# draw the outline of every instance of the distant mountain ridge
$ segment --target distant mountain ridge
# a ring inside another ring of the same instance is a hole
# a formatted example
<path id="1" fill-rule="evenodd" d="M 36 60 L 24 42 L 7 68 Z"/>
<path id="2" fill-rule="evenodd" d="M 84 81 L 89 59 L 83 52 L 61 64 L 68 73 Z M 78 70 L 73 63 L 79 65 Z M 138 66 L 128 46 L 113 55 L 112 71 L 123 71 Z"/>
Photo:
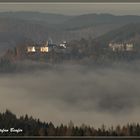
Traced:
<path id="1" fill-rule="evenodd" d="M 96 25 L 107 24 L 123 24 L 121 25 L 131 23 L 136 23 L 140 22 L 140 16 L 132 15 L 117 16 L 109 14 L 87 14 L 85 15 L 76 16 L 64 22 L 64 24 L 67 24 L 67 28 L 70 29 L 70 28 L 72 29 L 77 27 L 78 28 L 83 27 Z"/>
<path id="2" fill-rule="evenodd" d="M 75 15 L 71 16 L 67 15 L 55 14 L 49 13 L 31 12 L 4 12 L 0 13 L 0 19 L 1 17 L 12 18 L 26 20 L 34 22 L 35 20 L 36 22 L 38 21 L 49 24 L 51 27 L 51 23 L 52 24 L 56 25 L 57 23 L 58 28 L 71 29 L 88 27 L 90 26 L 102 24 L 115 24 L 113 23 L 122 24 L 135 23 L 140 22 L 140 16 L 134 15 L 130 15 L 118 16 L 110 14 L 93 14 Z"/>
<path id="3" fill-rule="evenodd" d="M 138 24 L 140 23 L 140 16 L 126 15 L 128 16 L 116 16 L 109 14 L 92 14 L 69 16 L 65 15 L 53 14 L 46 13 L 32 12 L 3 12 L 1 13 L 0 14 L 0 38 L 0 50 L 5 47 L 3 44 L 6 44 L 6 49 L 7 48 L 9 43 L 9 47 L 14 47 L 24 40 L 32 40 L 37 43 L 43 41 L 48 40 L 46 39 L 50 38 L 55 42 L 60 42 L 64 40 L 70 41 L 73 40 L 77 40 L 83 38 L 87 39 L 87 38 L 91 37 L 92 38 L 97 38 L 101 36 L 105 35 L 111 31 L 119 29 L 121 29 L 119 28 L 128 24 Z M 13 45 L 10 44 L 11 40 Z"/>
<path id="4" fill-rule="evenodd" d="M 69 16 L 58 14 L 45 13 L 35 12 L 28 12 L 22 11 L 24 12 L 20 11 L 22 12 L 2 12 L 0 13 L 0 17 L 15 18 L 24 20 L 35 21 L 45 21 L 49 24 L 53 24 L 55 23 L 57 24 L 65 21 L 71 18 L 71 16 Z"/>

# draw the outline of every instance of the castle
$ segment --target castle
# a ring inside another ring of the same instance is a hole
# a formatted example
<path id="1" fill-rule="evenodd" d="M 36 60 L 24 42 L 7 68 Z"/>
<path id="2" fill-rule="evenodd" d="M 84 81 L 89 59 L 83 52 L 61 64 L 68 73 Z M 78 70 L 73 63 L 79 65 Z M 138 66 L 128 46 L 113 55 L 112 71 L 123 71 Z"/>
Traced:
<path id="1" fill-rule="evenodd" d="M 134 44 L 132 43 L 109 43 L 109 48 L 113 51 L 115 52 L 119 51 L 123 52 L 124 51 L 130 52 L 134 50 Z"/>
<path id="2" fill-rule="evenodd" d="M 62 41 L 64 42 L 58 45 L 54 44 L 51 42 L 47 41 L 45 44 L 39 45 L 30 45 L 26 47 L 26 52 L 29 53 L 47 53 L 53 50 L 55 51 L 62 50 L 67 48 L 67 44 L 66 41 Z"/>

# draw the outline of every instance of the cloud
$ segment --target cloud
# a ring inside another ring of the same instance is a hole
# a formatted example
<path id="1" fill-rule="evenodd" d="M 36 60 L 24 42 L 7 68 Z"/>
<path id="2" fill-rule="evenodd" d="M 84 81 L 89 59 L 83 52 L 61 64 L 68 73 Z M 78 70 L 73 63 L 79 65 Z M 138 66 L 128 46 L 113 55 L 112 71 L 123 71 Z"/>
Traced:
<path id="1" fill-rule="evenodd" d="M 26 71 L 17 73 L 3 74 L 0 75 L 0 94 L 1 112 L 7 108 L 9 109 L 18 115 L 29 114 L 36 118 L 39 118 L 44 121 L 53 121 L 55 124 L 66 123 L 73 119 L 75 124 L 80 124 L 85 123 L 97 126 L 101 125 L 103 123 L 111 125 L 112 124 L 132 122 L 136 122 L 140 121 L 138 117 L 140 113 L 138 109 L 140 106 L 139 99 L 140 101 L 140 93 L 139 95 L 140 87 L 139 85 L 140 81 L 140 72 L 139 74 L 140 66 L 139 68 L 140 62 L 136 61 L 131 63 L 125 64 L 124 63 L 116 64 L 106 67 L 100 67 L 80 65 L 70 65 L 66 64 L 62 65 L 54 65 L 54 66 L 42 64 L 34 63 L 32 65 L 26 62 L 24 64 Z M 22 64 L 20 66 L 23 70 Z M 35 67 L 32 69 L 33 65 Z M 30 69 L 30 72 L 27 70 Z"/>

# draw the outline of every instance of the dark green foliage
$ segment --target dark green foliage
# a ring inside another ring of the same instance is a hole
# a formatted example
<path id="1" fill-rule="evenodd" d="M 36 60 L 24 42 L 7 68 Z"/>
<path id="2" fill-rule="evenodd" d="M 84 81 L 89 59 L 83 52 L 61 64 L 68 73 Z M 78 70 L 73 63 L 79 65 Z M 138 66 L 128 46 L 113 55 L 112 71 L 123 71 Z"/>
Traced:
<path id="1" fill-rule="evenodd" d="M 137 122 L 137 124 L 133 123 L 134 124 L 128 124 L 124 126 L 121 126 L 119 125 L 115 127 L 106 128 L 105 124 L 101 126 L 101 128 L 96 129 L 93 127 L 87 126 L 84 124 L 80 126 L 74 126 L 73 122 L 71 120 L 70 123 L 67 125 L 69 126 L 61 124 L 60 126 L 53 126 L 55 125 L 51 122 L 49 123 L 41 122 L 38 118 L 38 120 L 28 116 L 29 115 L 22 116 L 19 118 L 17 118 L 15 114 L 14 114 L 8 110 L 4 113 L 0 113 L 0 129 L 8 129 L 13 128 L 17 129 L 19 128 L 23 130 L 23 132 L 17 133 L 1 133 L 0 131 L 0 135 L 7 136 L 7 135 L 16 136 L 140 136 L 140 126 Z"/>

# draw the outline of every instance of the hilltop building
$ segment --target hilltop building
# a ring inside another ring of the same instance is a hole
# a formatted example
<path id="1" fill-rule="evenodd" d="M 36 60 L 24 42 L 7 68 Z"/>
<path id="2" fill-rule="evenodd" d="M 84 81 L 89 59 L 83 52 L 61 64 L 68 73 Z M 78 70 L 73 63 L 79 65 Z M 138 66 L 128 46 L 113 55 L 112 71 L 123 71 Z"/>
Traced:
<path id="1" fill-rule="evenodd" d="M 27 51 L 28 53 L 32 52 L 36 52 L 36 50 L 35 46 L 29 46 L 27 47 Z"/>
<path id="2" fill-rule="evenodd" d="M 131 44 L 126 44 L 126 51 L 133 51 L 134 50 L 134 46 L 131 42 Z"/>
<path id="3" fill-rule="evenodd" d="M 51 51 L 57 49 L 55 48 L 59 48 L 59 46 L 56 46 L 58 45 L 52 43 L 52 42 L 47 41 L 45 44 L 37 45 L 32 45 L 25 47 L 27 48 L 26 51 L 28 53 L 47 53 Z M 64 45 L 64 48 L 66 48 L 66 44 L 62 44 Z"/>
<path id="4" fill-rule="evenodd" d="M 67 42 L 66 41 L 62 41 L 64 42 L 59 45 L 61 48 L 67 48 Z"/>
<path id="5" fill-rule="evenodd" d="M 134 50 L 134 46 L 133 43 L 109 43 L 109 47 L 112 51 L 117 52 L 117 51 L 122 52 L 126 51 L 129 52 L 133 51 Z"/>

